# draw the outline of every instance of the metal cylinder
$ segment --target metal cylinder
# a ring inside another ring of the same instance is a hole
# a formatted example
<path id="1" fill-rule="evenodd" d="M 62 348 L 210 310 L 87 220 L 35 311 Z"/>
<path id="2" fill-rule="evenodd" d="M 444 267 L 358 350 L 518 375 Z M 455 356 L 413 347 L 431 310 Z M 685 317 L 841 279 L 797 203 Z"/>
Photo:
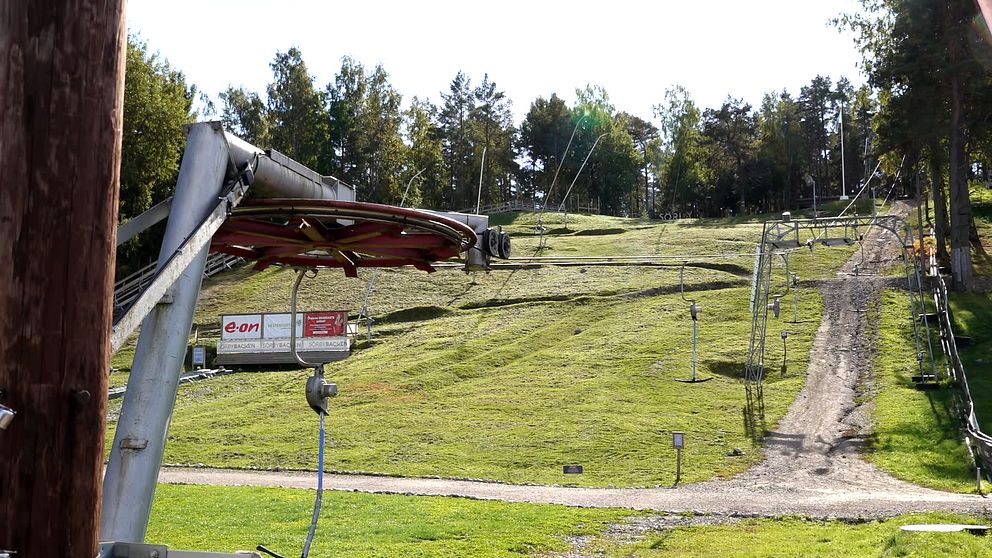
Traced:
<path id="1" fill-rule="evenodd" d="M 232 160 L 239 168 L 246 163 L 255 161 L 257 166 L 254 170 L 255 182 L 252 189 L 261 196 L 313 199 L 325 199 L 347 201 L 355 201 L 354 189 L 335 178 L 321 175 L 315 171 L 273 150 L 266 152 L 231 134 L 224 134 L 230 146 Z"/>
<path id="2" fill-rule="evenodd" d="M 0 430 L 6 430 L 12 421 L 16 413 L 11 409 L 1 404 L 0 405 Z"/>

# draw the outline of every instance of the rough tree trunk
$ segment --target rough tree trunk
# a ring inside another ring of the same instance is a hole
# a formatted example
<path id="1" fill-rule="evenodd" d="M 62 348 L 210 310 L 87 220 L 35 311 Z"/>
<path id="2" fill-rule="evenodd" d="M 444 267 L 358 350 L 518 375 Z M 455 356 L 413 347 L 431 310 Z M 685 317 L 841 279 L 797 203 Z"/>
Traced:
<path id="1" fill-rule="evenodd" d="M 122 0 L 4 0 L 0 2 L 0 177 L 0 345 L 0 402 L 18 412 L 7 430 L 0 430 L 0 548 L 16 551 L 16 558 L 95 556 L 97 551 L 105 417 L 122 123 L 123 83 L 126 31 Z"/>
<path id="2" fill-rule="evenodd" d="M 949 181 L 951 216 L 951 260 L 953 287 L 959 291 L 966 291 L 971 289 L 973 282 L 973 274 L 970 250 L 970 227 L 971 223 L 970 198 L 967 181 L 964 170 L 966 165 L 964 147 L 961 130 L 961 117 L 962 105 L 960 77 L 954 74 L 951 78 L 951 117 L 949 143 L 950 150 Z"/>
<path id="3" fill-rule="evenodd" d="M 929 166 L 931 175 L 931 184 L 934 207 L 934 213 L 937 259 L 945 264 L 949 261 L 946 243 L 947 242 L 948 220 L 946 198 L 944 190 L 943 171 L 943 164 L 940 145 L 931 145 Z"/>

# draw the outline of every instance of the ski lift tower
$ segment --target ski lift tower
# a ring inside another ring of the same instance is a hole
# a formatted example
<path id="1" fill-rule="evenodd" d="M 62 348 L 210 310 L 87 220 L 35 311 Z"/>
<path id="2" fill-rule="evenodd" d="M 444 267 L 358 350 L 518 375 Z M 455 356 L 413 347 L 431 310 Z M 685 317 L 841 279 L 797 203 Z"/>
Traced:
<path id="1" fill-rule="evenodd" d="M 509 238 L 502 232 L 489 229 L 487 216 L 427 211 L 356 202 L 354 188 L 330 176 L 323 176 L 274 150 L 262 150 L 224 131 L 217 121 L 190 125 L 174 198 L 125 224 L 123 241 L 169 216 L 155 278 L 130 309 L 113 325 L 112 346 L 115 352 L 140 323 L 141 331 L 105 476 L 100 540 L 143 543 L 206 258 L 210 251 L 230 253 L 254 260 L 256 270 L 275 264 L 303 268 L 335 267 L 354 277 L 358 268 L 412 266 L 431 273 L 434 263 L 463 254 L 466 270 L 487 269 L 491 257 L 499 257 L 499 246 L 509 253 Z M 244 199 L 250 189 L 254 199 Z"/>
<path id="2" fill-rule="evenodd" d="M 769 309 L 778 318 L 780 310 L 780 299 L 771 295 L 772 264 L 776 255 L 803 247 L 812 250 L 815 245 L 832 246 L 850 245 L 861 241 L 871 227 L 878 227 L 892 234 L 900 244 L 910 302 L 910 315 L 913 326 L 916 355 L 921 378 L 936 379 L 936 372 L 925 304 L 920 267 L 909 251 L 912 247 L 913 232 L 911 227 L 900 217 L 881 215 L 800 219 L 793 219 L 786 213 L 782 219 L 766 221 L 763 226 L 762 239 L 756 248 L 749 306 L 752 314 L 752 323 L 745 367 L 745 385 L 748 390 L 753 386 L 760 388 L 765 372 L 764 358 Z"/>

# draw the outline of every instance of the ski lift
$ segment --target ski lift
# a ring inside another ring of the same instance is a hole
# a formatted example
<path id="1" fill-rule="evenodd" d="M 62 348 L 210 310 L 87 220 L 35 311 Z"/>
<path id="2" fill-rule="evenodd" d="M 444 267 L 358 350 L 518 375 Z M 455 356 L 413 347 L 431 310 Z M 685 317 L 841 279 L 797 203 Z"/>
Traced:
<path id="1" fill-rule="evenodd" d="M 794 295 L 793 322 L 798 322 L 798 292 L 796 288 L 799 280 L 797 274 L 790 272 L 789 264 L 788 253 L 780 253 L 784 263 L 786 280 L 785 283 L 786 289 L 784 293 L 776 294 L 772 295 L 773 302 L 767 305 L 767 308 L 772 311 L 775 318 L 779 318 L 781 313 L 782 307 L 781 299 L 792 290 Z"/>
<path id="2" fill-rule="evenodd" d="M 772 303 L 768 305 L 768 308 L 772 310 L 774 317 L 777 318 L 780 316 L 781 308 L 781 304 L 780 300 L 782 295 L 774 295 Z"/>
<path id="3" fill-rule="evenodd" d="M 304 276 L 315 277 L 317 273 L 317 268 L 306 268 L 297 270 L 297 276 L 292 289 L 291 301 L 290 336 L 290 352 L 300 366 L 313 368 L 313 373 L 307 380 L 305 388 L 306 401 L 319 417 L 317 491 L 310 525 L 301 554 L 301 558 L 307 558 L 315 534 L 322 503 L 323 480 L 325 449 L 325 418 L 328 414 L 328 399 L 337 395 L 338 391 L 335 383 L 327 382 L 324 376 L 324 367 L 326 363 L 312 363 L 303 359 L 297 351 L 296 342 L 297 333 L 296 324 L 298 290 Z M 260 544 L 255 548 L 275 558 L 284 558 Z"/>
<path id="4" fill-rule="evenodd" d="M 793 323 L 798 323 L 798 296 L 799 276 L 795 273 L 791 273 L 791 287 L 793 291 L 794 299 L 794 310 Z"/>
<path id="5" fill-rule="evenodd" d="M 844 223 L 843 236 L 839 237 L 830 237 L 829 232 L 831 227 L 825 223 L 824 228 L 824 235 L 819 241 L 825 246 L 845 246 L 850 245 L 860 239 L 857 229 L 849 223 Z"/>
<path id="6" fill-rule="evenodd" d="M 697 332 L 698 316 L 700 308 L 695 299 L 686 299 L 684 292 L 684 270 L 688 262 L 683 262 L 680 272 L 680 291 L 683 301 L 690 303 L 689 310 L 692 321 L 692 374 L 690 379 L 676 378 L 676 381 L 686 383 L 699 383 L 711 380 L 712 377 L 701 378 L 697 377 L 696 369 L 697 367 Z"/>

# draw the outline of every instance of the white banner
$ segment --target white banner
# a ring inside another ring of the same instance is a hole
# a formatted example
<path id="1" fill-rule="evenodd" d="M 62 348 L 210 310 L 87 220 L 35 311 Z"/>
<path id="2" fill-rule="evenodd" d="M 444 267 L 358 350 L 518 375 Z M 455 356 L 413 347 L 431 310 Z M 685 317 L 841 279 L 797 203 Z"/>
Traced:
<path id="1" fill-rule="evenodd" d="M 218 354 L 245 353 L 288 353 L 290 349 L 289 338 L 284 339 L 234 340 L 222 340 L 218 342 L 217 349 Z M 350 347 L 350 340 L 346 337 L 322 337 L 318 338 L 297 338 L 297 352 L 318 351 L 348 351 Z"/>
<path id="2" fill-rule="evenodd" d="M 263 337 L 267 339 L 285 338 L 288 339 L 290 335 L 289 331 L 291 314 L 288 313 L 284 314 L 264 314 Z M 303 313 L 297 313 L 296 320 L 296 328 L 295 328 L 297 339 L 303 336 Z"/>
<path id="3" fill-rule="evenodd" d="M 257 339 L 261 339 L 262 335 L 261 327 L 262 323 L 262 316 L 259 314 L 241 315 L 222 316 L 221 339 L 226 340 Z"/>
<path id="4" fill-rule="evenodd" d="M 276 314 L 260 314 L 226 315 L 221 317 L 221 338 L 216 349 L 219 354 L 244 353 L 290 353 L 290 312 Z M 347 323 L 347 314 L 341 311 L 297 312 L 295 327 L 298 351 L 349 351 L 350 341 L 343 326 Z M 310 329 L 313 336 L 304 336 L 307 316 L 311 317 Z M 340 335 L 328 335 L 333 333 L 340 333 Z"/>

